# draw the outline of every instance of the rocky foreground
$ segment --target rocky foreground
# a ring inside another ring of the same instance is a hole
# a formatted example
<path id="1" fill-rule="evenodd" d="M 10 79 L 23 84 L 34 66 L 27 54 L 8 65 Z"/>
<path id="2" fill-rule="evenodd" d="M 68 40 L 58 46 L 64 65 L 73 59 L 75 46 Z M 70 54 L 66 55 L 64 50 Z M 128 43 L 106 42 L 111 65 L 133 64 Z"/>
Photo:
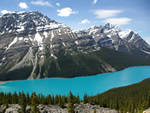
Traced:
<path id="1" fill-rule="evenodd" d="M 96 105 L 84 104 L 75 104 L 75 112 L 78 113 L 93 113 L 95 108 L 96 112 L 97 113 L 117 113 L 119 112 L 113 109 L 106 108 L 100 107 Z M 41 104 L 38 106 L 40 113 L 68 113 L 67 110 L 67 104 L 66 107 L 63 109 L 56 105 L 43 105 Z M 9 104 L 7 109 L 6 109 L 5 113 L 18 113 L 18 109 L 21 108 L 20 105 L 16 104 Z M 28 105 L 26 108 L 26 113 L 30 113 L 31 109 L 30 105 L 29 107 Z M 0 108 L 0 113 L 4 111 L 3 110 L 5 109 L 5 106 L 1 105 Z"/>

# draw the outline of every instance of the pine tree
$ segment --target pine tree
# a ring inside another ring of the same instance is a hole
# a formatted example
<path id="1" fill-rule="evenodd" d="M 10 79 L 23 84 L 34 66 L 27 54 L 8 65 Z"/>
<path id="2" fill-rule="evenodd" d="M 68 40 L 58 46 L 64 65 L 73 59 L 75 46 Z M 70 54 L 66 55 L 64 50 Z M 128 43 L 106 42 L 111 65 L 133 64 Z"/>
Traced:
<path id="1" fill-rule="evenodd" d="M 51 104 L 54 105 L 54 95 L 52 95 L 51 100 Z"/>
<path id="2" fill-rule="evenodd" d="M 73 95 L 70 90 L 69 102 L 68 105 L 68 113 L 75 113 L 74 108 L 74 104 Z"/>
<path id="3" fill-rule="evenodd" d="M 58 104 L 59 102 L 59 98 L 57 94 L 54 99 L 54 104 Z"/>
<path id="4" fill-rule="evenodd" d="M 48 104 L 51 105 L 52 103 L 51 95 L 48 95 Z"/>
<path id="5" fill-rule="evenodd" d="M 62 100 L 63 106 L 66 102 L 67 104 L 67 98 L 64 96 L 62 96 Z"/>
<path id="6" fill-rule="evenodd" d="M 48 104 L 46 99 L 43 95 L 42 97 L 42 104 L 47 105 Z"/>
<path id="7" fill-rule="evenodd" d="M 11 104 L 12 102 L 12 94 L 10 92 L 5 96 L 7 96 L 8 104 Z"/>
<path id="8" fill-rule="evenodd" d="M 5 95 L 3 97 L 3 103 L 5 106 L 5 110 L 4 108 L 3 113 L 5 113 L 6 109 L 9 107 L 8 104 L 7 94 L 5 92 Z"/>
<path id="9" fill-rule="evenodd" d="M 18 104 L 21 105 L 21 101 L 22 95 L 20 91 L 19 93 L 18 100 Z"/>
<path id="10" fill-rule="evenodd" d="M 37 108 L 38 104 L 38 100 L 35 92 L 33 94 L 32 92 L 31 99 L 31 103 L 32 109 L 30 113 L 39 113 L 39 109 Z"/>
<path id="11" fill-rule="evenodd" d="M 59 107 L 64 108 L 64 103 L 63 103 L 61 95 L 59 95 Z"/>
<path id="12" fill-rule="evenodd" d="M 3 98 L 3 103 L 4 105 L 8 105 L 8 99 L 6 93 Z"/>
<path id="13" fill-rule="evenodd" d="M 91 106 L 93 103 L 93 98 L 91 96 L 90 101 Z"/>
<path id="14" fill-rule="evenodd" d="M 79 104 L 80 102 L 80 98 L 78 94 L 77 96 L 77 100 L 76 98 L 77 101 L 75 102 Z"/>
<path id="15" fill-rule="evenodd" d="M 88 99 L 87 94 L 84 94 L 84 98 L 83 102 L 84 104 L 88 103 Z"/>
<path id="16" fill-rule="evenodd" d="M 26 111 L 26 97 L 23 91 L 20 99 L 20 103 L 21 109 L 17 112 L 21 113 L 25 113 Z"/>
<path id="17" fill-rule="evenodd" d="M 26 104 L 29 105 L 30 105 L 30 98 L 29 93 L 27 93 L 26 98 Z"/>
<path id="18" fill-rule="evenodd" d="M 12 96 L 12 104 L 17 104 L 18 102 L 18 97 L 16 92 L 14 92 L 14 94 Z"/>

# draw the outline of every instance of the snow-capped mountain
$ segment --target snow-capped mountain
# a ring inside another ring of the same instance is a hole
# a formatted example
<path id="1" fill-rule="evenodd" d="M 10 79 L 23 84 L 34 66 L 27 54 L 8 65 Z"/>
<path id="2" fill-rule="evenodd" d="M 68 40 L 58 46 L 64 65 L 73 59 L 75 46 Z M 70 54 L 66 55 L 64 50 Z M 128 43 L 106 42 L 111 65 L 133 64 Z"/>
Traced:
<path id="1" fill-rule="evenodd" d="M 141 38 L 138 34 L 131 30 L 123 31 L 118 27 L 114 26 L 109 23 L 104 26 L 93 26 L 86 30 L 83 31 L 88 33 L 88 34 L 92 36 L 96 43 L 97 44 L 100 46 L 103 46 L 109 48 L 114 49 L 118 51 L 126 52 L 133 55 L 139 55 L 140 52 L 141 56 L 143 56 L 144 55 L 143 52 L 148 53 L 150 51 L 150 47 L 148 43 Z M 145 54 L 145 57 L 147 57 L 150 56 Z M 137 52 L 138 50 L 138 54 Z"/>
<path id="2" fill-rule="evenodd" d="M 76 31 L 72 29 L 66 25 L 62 24 L 50 19 L 46 16 L 37 11 L 33 12 L 10 12 L 0 17 L 0 71 L 1 69 L 0 75 L 5 73 L 7 77 L 0 76 L 0 79 L 5 80 L 13 79 L 9 73 L 15 73 L 21 70 L 21 69 L 25 70 L 28 74 L 23 74 L 21 78 L 18 74 L 18 78 L 14 74 L 14 79 L 26 79 L 26 78 L 31 79 L 45 77 L 49 77 L 52 75 L 58 76 L 60 75 L 62 76 L 67 73 L 69 74 L 67 68 L 71 68 L 74 73 L 75 74 L 71 76 L 87 75 L 86 73 L 91 65 L 87 65 L 85 66 L 90 66 L 85 70 L 80 67 L 85 65 L 86 63 L 91 57 L 92 61 L 99 62 L 97 67 L 97 71 L 91 70 L 90 74 L 95 74 L 97 73 L 114 71 L 117 69 L 113 68 L 106 60 L 105 62 L 96 57 L 92 56 L 88 56 L 91 52 L 100 51 L 102 46 L 134 55 L 149 57 L 150 48 L 148 44 L 137 34 L 132 31 L 122 31 L 117 27 L 110 24 L 106 24 L 105 26 L 93 26 L 85 30 Z M 75 73 L 74 71 L 74 67 L 68 63 L 69 61 L 77 67 Z M 83 59 L 82 56 L 89 58 Z M 69 65 L 71 67 L 64 67 Z M 102 70 L 98 68 L 101 66 Z M 84 73 L 80 73 L 82 69 L 83 72 Z"/>

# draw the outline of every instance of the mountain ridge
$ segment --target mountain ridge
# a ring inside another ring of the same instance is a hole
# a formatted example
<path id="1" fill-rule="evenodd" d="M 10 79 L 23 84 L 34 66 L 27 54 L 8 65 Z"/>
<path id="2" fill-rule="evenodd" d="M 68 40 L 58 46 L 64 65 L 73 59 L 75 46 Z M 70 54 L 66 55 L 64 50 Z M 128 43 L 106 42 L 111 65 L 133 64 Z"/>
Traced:
<path id="1" fill-rule="evenodd" d="M 105 51 L 108 51 L 115 55 L 119 58 L 119 54 L 123 57 L 120 52 L 124 52 L 124 55 L 132 59 L 132 57 L 136 59 L 142 63 L 140 64 L 135 63 L 135 59 L 130 65 L 123 66 L 123 68 L 130 66 L 137 65 L 150 65 L 145 61 L 149 59 L 142 58 L 145 57 L 150 57 L 150 48 L 148 44 L 137 34 L 132 31 L 125 33 L 119 28 L 108 23 L 104 26 L 93 26 L 88 29 L 76 31 L 65 25 L 52 20 L 38 11 L 34 12 L 14 12 L 6 14 L 0 17 L 0 70 L 1 68 L 0 76 L 1 80 L 10 80 L 14 77 L 16 79 L 18 78 L 14 76 L 18 76 L 19 79 L 32 79 L 50 77 L 72 77 L 79 76 L 90 75 L 107 72 L 115 70 L 116 71 L 120 69 L 115 67 L 121 64 L 112 65 L 115 64 L 107 60 L 113 56 Z M 22 71 L 25 70 L 27 74 L 23 73 L 21 78 L 17 73 Z M 106 61 L 105 58 L 100 55 L 105 53 L 106 55 L 110 55 Z M 96 69 L 91 69 L 92 65 Z M 140 58 L 145 59 L 141 62 Z M 114 50 L 104 49 L 107 48 L 113 49 Z M 11 77 L 10 73 L 13 75 Z"/>

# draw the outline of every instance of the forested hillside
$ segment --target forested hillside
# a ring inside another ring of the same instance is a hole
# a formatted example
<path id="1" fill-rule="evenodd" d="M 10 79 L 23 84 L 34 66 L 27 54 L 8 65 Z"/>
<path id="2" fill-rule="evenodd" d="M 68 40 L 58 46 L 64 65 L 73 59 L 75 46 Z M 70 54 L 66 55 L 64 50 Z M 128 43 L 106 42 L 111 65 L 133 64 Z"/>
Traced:
<path id="1" fill-rule="evenodd" d="M 128 67 L 135 66 L 150 65 L 150 58 L 147 58 L 130 55 L 126 53 L 117 51 L 110 49 L 102 47 L 101 48 L 101 49 L 97 51 L 91 52 L 86 53 L 78 52 L 74 55 L 71 55 L 71 53 L 66 53 L 62 48 L 56 55 L 57 59 L 52 58 L 54 57 L 48 56 L 46 57 L 44 62 L 41 67 L 38 65 L 35 67 L 30 66 L 10 71 L 5 73 L 6 72 L 0 72 L 0 81 L 15 80 L 19 80 L 26 79 L 32 74 L 30 73 L 34 73 L 33 76 L 34 79 L 38 78 L 54 77 L 69 78 L 74 77 L 85 76 L 96 75 L 96 74 L 112 72 L 119 71 Z M 0 70 L 3 70 L 3 67 L 0 67 Z M 34 67 L 34 72 L 32 71 L 33 69 Z"/>
<path id="2" fill-rule="evenodd" d="M 112 89 L 102 94 L 92 97 L 88 98 L 88 101 L 92 103 L 95 103 L 101 106 L 106 107 L 113 108 L 121 112 L 122 113 L 128 113 L 126 112 L 133 113 L 141 113 L 150 106 L 150 79 L 147 79 L 139 83 L 124 87 L 123 87 Z"/>

